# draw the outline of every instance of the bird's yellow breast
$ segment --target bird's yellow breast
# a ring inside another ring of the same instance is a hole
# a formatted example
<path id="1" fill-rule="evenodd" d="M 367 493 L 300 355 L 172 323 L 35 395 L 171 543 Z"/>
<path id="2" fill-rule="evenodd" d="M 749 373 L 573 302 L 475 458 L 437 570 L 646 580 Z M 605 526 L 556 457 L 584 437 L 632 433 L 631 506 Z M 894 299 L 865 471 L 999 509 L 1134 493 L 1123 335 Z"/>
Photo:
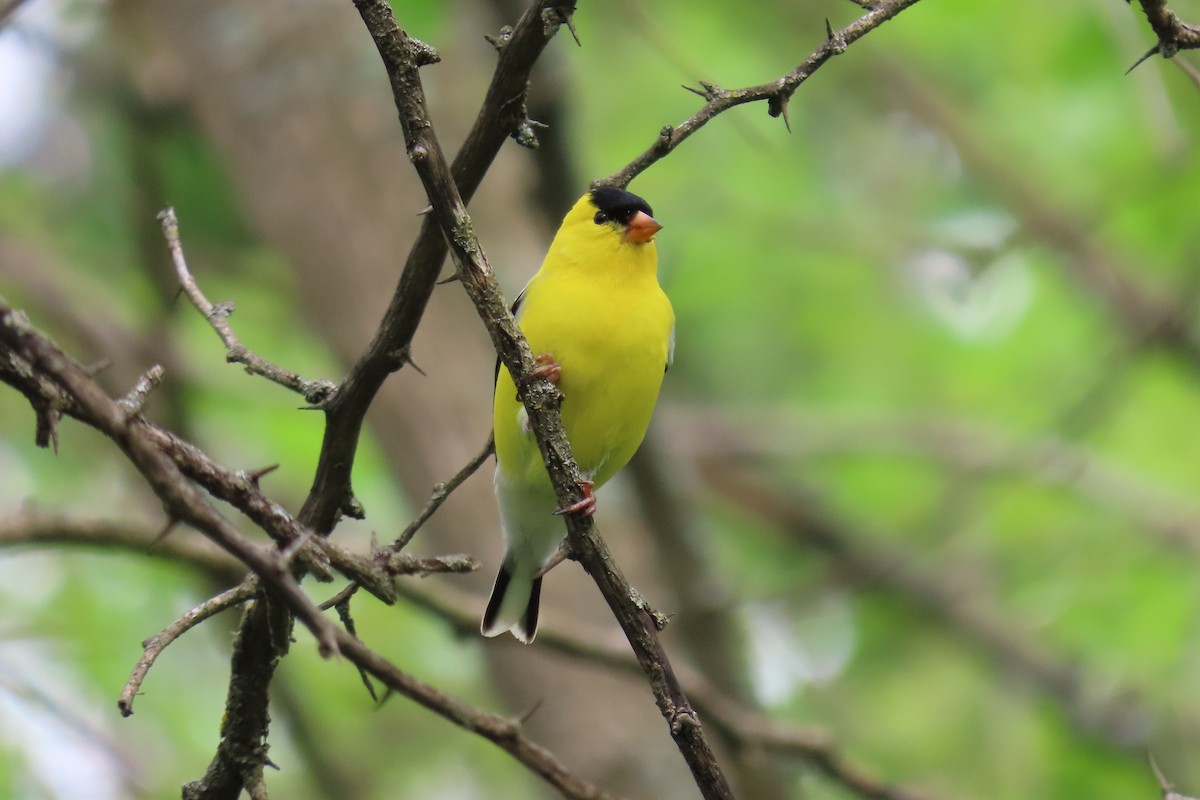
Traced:
<path id="1" fill-rule="evenodd" d="M 589 247 L 587 241 L 562 246 L 556 241 L 543 267 L 527 287 L 518 318 L 534 354 L 549 353 L 561 367 L 562 417 L 578 466 L 600 486 L 631 458 L 645 435 L 657 399 L 668 360 L 675 315 L 656 278 L 654 244 Z M 493 410 L 498 464 L 507 477 L 532 484 L 549 481 L 535 441 L 523 424 L 524 414 L 508 370 L 500 369 Z"/>

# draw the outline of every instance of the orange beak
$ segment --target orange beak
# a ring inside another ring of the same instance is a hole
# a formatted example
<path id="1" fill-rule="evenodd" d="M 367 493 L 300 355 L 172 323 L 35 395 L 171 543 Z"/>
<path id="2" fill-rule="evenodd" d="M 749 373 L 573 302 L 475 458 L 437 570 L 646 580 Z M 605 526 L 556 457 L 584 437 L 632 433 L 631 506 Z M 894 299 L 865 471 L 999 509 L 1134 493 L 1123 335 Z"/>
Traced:
<path id="1" fill-rule="evenodd" d="M 657 232 L 663 228 L 655 219 L 644 212 L 639 211 L 625 226 L 624 233 L 624 238 L 626 242 L 645 243 L 652 241 Z"/>

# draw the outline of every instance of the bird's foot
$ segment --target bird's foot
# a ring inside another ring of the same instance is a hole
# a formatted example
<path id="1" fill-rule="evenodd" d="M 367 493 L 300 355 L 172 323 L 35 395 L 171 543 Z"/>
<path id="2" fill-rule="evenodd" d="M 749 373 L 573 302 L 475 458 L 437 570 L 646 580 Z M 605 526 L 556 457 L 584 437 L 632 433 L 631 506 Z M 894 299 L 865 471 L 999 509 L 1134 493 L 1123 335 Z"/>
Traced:
<path id="1" fill-rule="evenodd" d="M 536 378 L 544 378 L 553 384 L 557 384 L 561 377 L 561 367 L 554 359 L 553 354 L 547 353 L 543 353 L 536 356 L 534 360 L 537 366 L 532 370 L 532 376 Z"/>
<path id="2" fill-rule="evenodd" d="M 593 492 L 594 483 L 591 481 L 582 481 L 577 484 L 584 495 L 583 499 L 565 507 L 557 509 L 554 513 L 557 515 L 563 515 L 573 513 L 579 513 L 585 516 L 592 516 L 596 511 L 597 500 Z"/>

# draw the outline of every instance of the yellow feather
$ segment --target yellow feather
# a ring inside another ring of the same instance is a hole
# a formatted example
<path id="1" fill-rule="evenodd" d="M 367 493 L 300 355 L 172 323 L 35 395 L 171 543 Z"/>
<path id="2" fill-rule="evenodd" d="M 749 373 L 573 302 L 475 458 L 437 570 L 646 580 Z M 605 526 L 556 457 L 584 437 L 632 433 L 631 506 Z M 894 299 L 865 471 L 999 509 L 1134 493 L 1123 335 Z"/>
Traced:
<path id="1" fill-rule="evenodd" d="M 655 243 L 627 243 L 613 226 L 594 224 L 595 207 L 586 194 L 565 218 L 541 268 L 527 286 L 517 319 L 535 354 L 550 353 L 562 369 L 559 388 L 564 398 L 561 415 L 578 465 L 599 487 L 628 462 L 644 437 L 658 396 L 668 358 L 674 316 L 670 303 L 658 284 Z M 520 424 L 521 406 L 507 368 L 500 368 L 494 403 L 494 426 L 499 467 L 511 481 L 549 483 L 535 440 Z"/>
<path id="2" fill-rule="evenodd" d="M 631 241 L 620 219 L 596 220 L 598 209 L 591 192 L 579 200 L 565 218 L 539 271 L 526 287 L 517 319 L 535 355 L 549 354 L 562 369 L 558 387 L 563 394 L 562 419 L 580 469 L 599 487 L 628 462 L 645 436 L 672 351 L 674 311 L 657 281 L 657 256 L 654 241 Z M 525 422 L 525 415 L 509 372 L 502 366 L 497 377 L 493 413 L 497 461 L 496 486 L 508 548 L 481 630 L 490 637 L 511 630 L 521 641 L 531 641 L 536 630 L 540 582 L 536 575 L 566 534 L 562 521 L 554 517 L 555 497 L 536 442 Z M 608 200 L 647 208 L 641 198 L 607 189 Z"/>

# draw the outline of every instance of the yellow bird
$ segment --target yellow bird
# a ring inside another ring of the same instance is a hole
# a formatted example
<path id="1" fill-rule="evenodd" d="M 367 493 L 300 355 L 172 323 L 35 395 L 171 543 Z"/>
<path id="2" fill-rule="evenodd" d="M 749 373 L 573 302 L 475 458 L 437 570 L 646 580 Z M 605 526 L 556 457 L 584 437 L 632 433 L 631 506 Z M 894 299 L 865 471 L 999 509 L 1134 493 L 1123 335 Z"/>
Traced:
<path id="1" fill-rule="evenodd" d="M 556 514 L 595 512 L 594 488 L 601 486 L 628 462 L 644 438 L 674 347 L 674 312 L 658 281 L 655 235 L 661 228 L 644 199 L 620 189 L 602 186 L 582 196 L 565 217 L 541 267 L 515 302 L 514 313 L 538 361 L 538 373 L 557 383 L 563 397 L 562 420 L 576 460 L 587 480 L 581 486 L 586 499 L 569 508 L 557 509 L 557 499 L 508 369 L 498 368 L 494 400 L 494 427 L 497 462 L 495 485 L 507 547 L 480 629 L 485 637 L 511 631 L 521 642 L 532 643 L 537 629 L 542 570 L 558 550 L 566 531 Z"/>

